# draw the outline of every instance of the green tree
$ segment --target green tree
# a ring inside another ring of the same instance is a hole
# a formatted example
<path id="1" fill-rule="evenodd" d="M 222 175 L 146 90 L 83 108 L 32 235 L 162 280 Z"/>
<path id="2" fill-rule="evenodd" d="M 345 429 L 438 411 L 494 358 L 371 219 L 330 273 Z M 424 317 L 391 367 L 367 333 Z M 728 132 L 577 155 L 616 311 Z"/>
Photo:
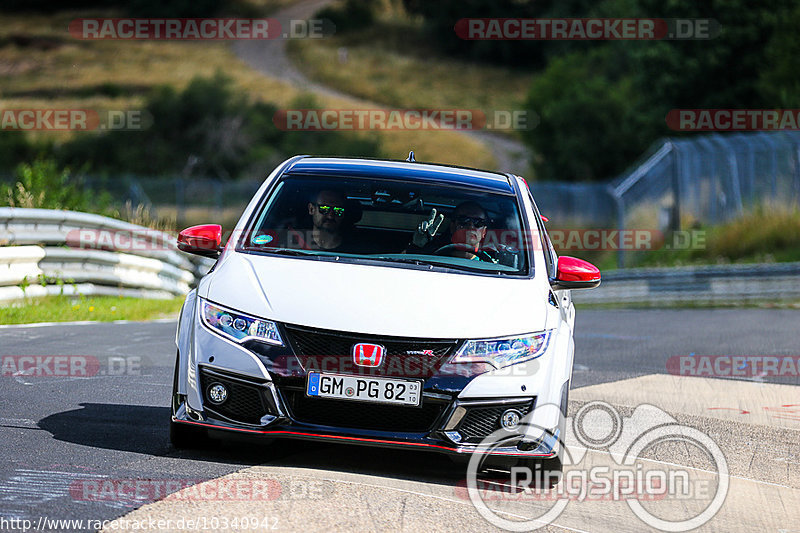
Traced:
<path id="1" fill-rule="evenodd" d="M 606 64 L 614 59 L 600 49 L 589 55 L 575 53 L 552 60 L 544 74 L 533 82 L 526 105 L 539 115 L 540 121 L 536 128 L 526 132 L 526 139 L 536 152 L 535 174 L 539 180 L 586 181 L 600 180 L 617 171 L 620 161 L 631 161 L 647 147 L 647 141 L 640 137 L 640 128 L 630 76 L 609 79 L 604 73 L 611 68 Z"/>
<path id="2" fill-rule="evenodd" d="M 694 108 L 770 108 L 795 105 L 799 100 L 800 70 L 796 68 L 800 46 L 795 35 L 800 11 L 792 0 L 767 0 L 757 3 L 735 0 L 700 2 L 692 0 L 606 0 L 593 9 L 597 16 L 673 18 L 689 19 L 710 18 L 718 21 L 721 31 L 712 39 L 677 41 L 619 41 L 590 43 L 582 50 L 575 48 L 567 57 L 550 57 L 546 68 L 533 82 L 526 105 L 541 116 L 541 124 L 526 136 L 529 146 L 539 155 L 534 166 L 538 176 L 562 179 L 606 180 L 623 171 L 646 147 L 662 136 L 680 134 L 666 128 L 665 117 L 671 109 Z"/>

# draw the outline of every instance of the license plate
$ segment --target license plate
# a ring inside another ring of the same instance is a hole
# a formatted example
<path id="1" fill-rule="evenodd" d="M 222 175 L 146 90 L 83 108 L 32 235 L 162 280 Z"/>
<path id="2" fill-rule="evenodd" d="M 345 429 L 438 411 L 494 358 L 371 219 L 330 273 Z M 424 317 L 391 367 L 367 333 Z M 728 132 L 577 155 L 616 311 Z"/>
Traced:
<path id="1" fill-rule="evenodd" d="M 421 381 L 404 380 L 368 377 L 339 374 L 327 374 L 312 372 L 308 374 L 307 395 L 319 397 L 405 405 L 419 406 L 421 399 Z"/>

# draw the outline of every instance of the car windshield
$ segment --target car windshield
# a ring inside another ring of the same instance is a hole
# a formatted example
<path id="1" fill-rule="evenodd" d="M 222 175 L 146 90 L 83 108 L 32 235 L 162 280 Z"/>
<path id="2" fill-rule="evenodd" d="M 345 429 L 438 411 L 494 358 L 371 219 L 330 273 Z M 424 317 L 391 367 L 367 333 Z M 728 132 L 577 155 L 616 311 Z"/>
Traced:
<path id="1" fill-rule="evenodd" d="M 528 254 L 524 244 L 520 210 L 515 196 L 464 187 L 399 180 L 287 175 L 274 189 L 239 242 L 240 251 L 295 256 L 313 256 L 320 259 L 393 264 L 435 270 L 444 268 L 458 271 L 500 275 L 529 275 Z"/>

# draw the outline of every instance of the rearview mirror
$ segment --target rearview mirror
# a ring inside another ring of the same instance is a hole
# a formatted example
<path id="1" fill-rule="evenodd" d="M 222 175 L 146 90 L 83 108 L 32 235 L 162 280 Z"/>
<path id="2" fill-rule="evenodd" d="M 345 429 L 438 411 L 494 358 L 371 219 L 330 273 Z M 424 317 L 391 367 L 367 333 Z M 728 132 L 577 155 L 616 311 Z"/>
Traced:
<path id="1" fill-rule="evenodd" d="M 585 289 L 597 287 L 601 281 L 601 275 L 599 269 L 589 262 L 576 258 L 568 256 L 560 256 L 558 260 L 556 277 L 550 280 L 551 287 L 555 290 L 564 289 Z"/>
<path id="2" fill-rule="evenodd" d="M 195 226 L 185 229 L 178 234 L 177 245 L 180 250 L 198 255 L 214 258 L 218 257 L 221 251 L 221 247 L 222 229 L 220 225 L 214 224 L 208 224 Z"/>

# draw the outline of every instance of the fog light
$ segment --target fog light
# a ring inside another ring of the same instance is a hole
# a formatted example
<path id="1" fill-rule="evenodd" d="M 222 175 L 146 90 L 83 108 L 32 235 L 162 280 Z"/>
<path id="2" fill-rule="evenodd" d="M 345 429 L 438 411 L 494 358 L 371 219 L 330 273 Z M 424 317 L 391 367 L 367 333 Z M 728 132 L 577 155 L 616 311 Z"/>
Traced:
<path id="1" fill-rule="evenodd" d="M 500 420 L 501 426 L 505 429 L 511 431 L 516 430 L 520 422 L 522 415 L 518 410 L 512 409 L 508 409 L 501 415 Z"/>
<path id="2" fill-rule="evenodd" d="M 210 401 L 215 404 L 219 405 L 226 401 L 228 394 L 227 388 L 220 383 L 216 383 L 211 385 L 208 389 L 208 396 Z"/>

